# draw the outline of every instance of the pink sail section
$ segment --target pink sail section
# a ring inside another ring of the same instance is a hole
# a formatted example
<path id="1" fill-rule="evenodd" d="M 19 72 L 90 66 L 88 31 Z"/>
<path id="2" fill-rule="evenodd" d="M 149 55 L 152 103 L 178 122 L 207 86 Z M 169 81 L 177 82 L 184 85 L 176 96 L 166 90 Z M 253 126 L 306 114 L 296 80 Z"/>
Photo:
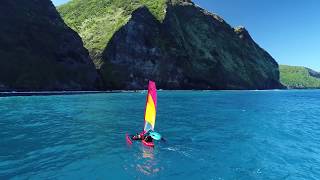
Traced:
<path id="1" fill-rule="evenodd" d="M 156 118 L 157 99 L 157 93 L 156 86 L 155 82 L 151 81 L 149 81 L 149 83 L 147 97 L 145 112 L 145 116 L 144 121 L 145 122 L 144 127 L 144 133 L 150 130 L 154 130 Z"/>

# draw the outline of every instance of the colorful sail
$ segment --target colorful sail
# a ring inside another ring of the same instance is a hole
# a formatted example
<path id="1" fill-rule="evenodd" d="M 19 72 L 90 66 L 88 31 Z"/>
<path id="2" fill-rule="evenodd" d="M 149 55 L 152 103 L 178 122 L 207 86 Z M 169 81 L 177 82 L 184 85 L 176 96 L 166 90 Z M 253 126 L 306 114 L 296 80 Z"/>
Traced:
<path id="1" fill-rule="evenodd" d="M 149 83 L 147 97 L 145 112 L 145 116 L 144 120 L 145 120 L 144 128 L 144 132 L 148 132 L 150 130 L 154 130 L 156 118 L 157 99 L 157 92 L 155 82 L 151 81 L 149 81 Z"/>

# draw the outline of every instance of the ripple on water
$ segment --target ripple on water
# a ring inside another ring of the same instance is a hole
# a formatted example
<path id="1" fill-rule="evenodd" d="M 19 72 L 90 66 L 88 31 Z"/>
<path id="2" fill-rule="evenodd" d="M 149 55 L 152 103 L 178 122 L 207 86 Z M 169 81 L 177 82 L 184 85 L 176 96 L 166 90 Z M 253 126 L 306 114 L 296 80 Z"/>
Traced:
<path id="1" fill-rule="evenodd" d="M 136 179 L 320 179 L 320 143 L 320 122 L 317 117 L 320 113 L 320 91 L 208 91 L 202 92 L 192 91 L 161 91 L 159 94 L 156 130 L 160 132 L 165 138 L 166 142 L 156 142 L 155 149 L 144 147 L 139 141 L 131 146 L 127 145 L 124 138 L 125 133 L 136 133 L 142 129 L 145 94 L 136 93 L 103 94 L 63 96 L 12 97 L 0 98 L 0 179 L 14 178 L 19 179 Z"/>

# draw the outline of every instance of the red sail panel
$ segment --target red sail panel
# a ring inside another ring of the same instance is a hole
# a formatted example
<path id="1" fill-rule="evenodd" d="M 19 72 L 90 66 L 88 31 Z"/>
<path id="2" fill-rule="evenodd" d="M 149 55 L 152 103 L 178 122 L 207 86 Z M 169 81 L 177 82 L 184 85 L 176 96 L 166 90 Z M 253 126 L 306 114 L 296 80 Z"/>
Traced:
<path id="1" fill-rule="evenodd" d="M 147 99 L 145 111 L 145 116 L 144 120 L 145 120 L 144 128 L 144 132 L 146 132 L 150 130 L 154 130 L 156 119 L 157 98 L 157 93 L 156 86 L 155 82 L 151 81 L 149 81 L 148 91 L 147 95 Z"/>

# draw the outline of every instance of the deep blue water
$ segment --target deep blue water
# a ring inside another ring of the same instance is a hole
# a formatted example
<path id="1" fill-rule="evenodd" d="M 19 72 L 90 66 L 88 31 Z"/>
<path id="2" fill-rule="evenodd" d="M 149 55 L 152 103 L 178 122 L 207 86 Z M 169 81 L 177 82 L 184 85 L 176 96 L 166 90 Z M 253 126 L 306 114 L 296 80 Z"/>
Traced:
<path id="1" fill-rule="evenodd" d="M 62 96 L 6 97 L 0 98 L 0 179 L 159 179 L 206 179 L 210 180 L 235 179 L 320 179 L 320 90 L 308 91 L 171 91 L 163 91 L 158 93 L 158 109 L 156 129 L 167 139 L 167 143 L 157 143 L 154 149 L 145 147 L 140 142 L 130 146 L 125 143 L 125 132 L 134 133 L 140 131 L 143 125 L 145 98 L 145 93 L 93 94 Z"/>

